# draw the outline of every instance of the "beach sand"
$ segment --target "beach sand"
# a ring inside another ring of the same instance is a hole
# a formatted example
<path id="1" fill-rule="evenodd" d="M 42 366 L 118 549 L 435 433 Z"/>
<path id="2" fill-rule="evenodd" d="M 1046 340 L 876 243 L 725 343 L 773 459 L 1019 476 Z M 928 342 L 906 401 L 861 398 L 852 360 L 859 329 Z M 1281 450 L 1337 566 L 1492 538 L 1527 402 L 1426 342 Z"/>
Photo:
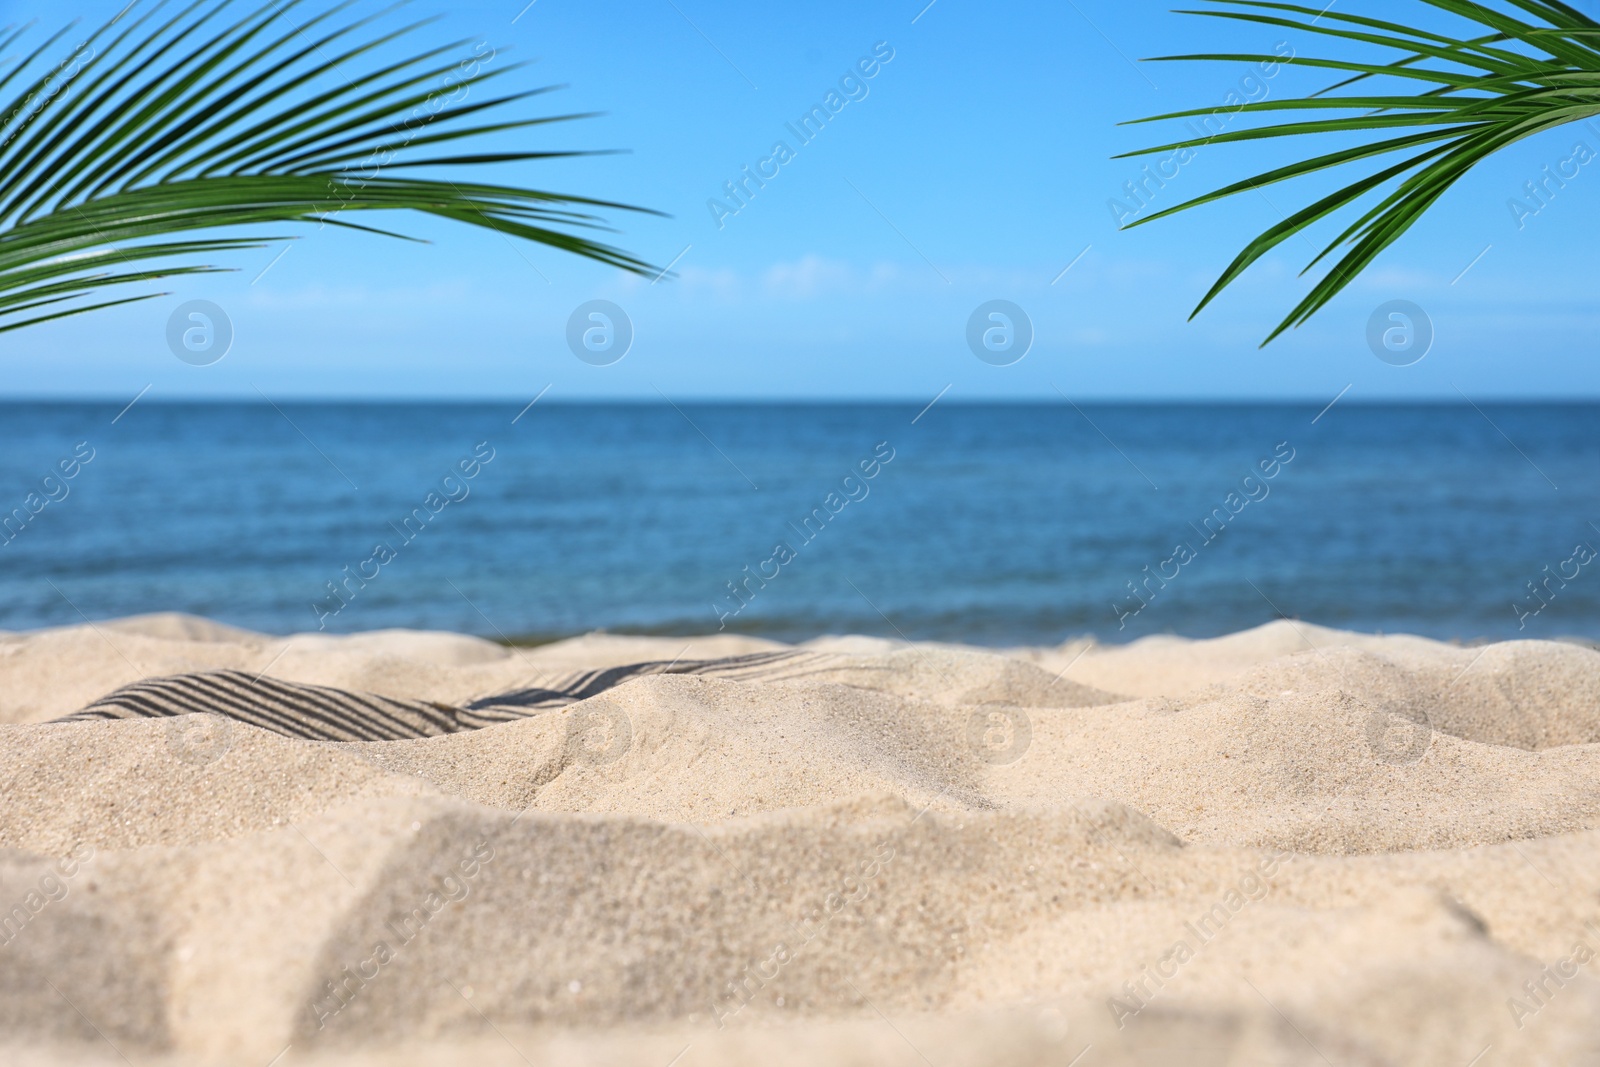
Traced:
<path id="1" fill-rule="evenodd" d="M 0 1053 L 12 1064 L 802 1065 L 1438 1064 L 1447 1067 L 1600 1063 L 1600 652 L 1575 644 L 1524 641 L 1466 648 L 1413 637 L 1356 635 L 1285 620 L 1225 638 L 998 650 L 844 637 L 811 641 L 786 677 L 634 676 L 585 700 L 486 728 L 412 740 L 322 743 L 205 716 L 51 723 L 138 679 L 215 669 L 453 706 L 602 668 L 780 652 L 789 646 L 738 636 L 663 639 L 594 635 L 522 650 L 457 635 L 409 632 L 274 637 L 167 614 L 0 637 Z"/>

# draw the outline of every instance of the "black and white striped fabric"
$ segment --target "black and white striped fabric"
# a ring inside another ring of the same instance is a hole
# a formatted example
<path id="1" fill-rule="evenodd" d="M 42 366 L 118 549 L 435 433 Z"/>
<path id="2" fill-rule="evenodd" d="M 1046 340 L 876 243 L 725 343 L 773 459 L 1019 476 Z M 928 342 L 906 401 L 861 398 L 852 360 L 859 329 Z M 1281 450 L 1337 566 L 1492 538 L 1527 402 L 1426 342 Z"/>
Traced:
<path id="1" fill-rule="evenodd" d="M 56 722 L 170 717 L 195 713 L 215 714 L 283 735 L 307 740 L 349 742 L 401 740 L 439 736 L 529 717 L 593 697 L 632 678 L 660 674 L 703 674 L 739 680 L 770 679 L 802 675 L 835 658 L 826 654 L 780 651 L 712 660 L 652 662 L 578 672 L 540 686 L 489 696 L 458 706 L 426 701 L 404 700 L 362 692 L 290 682 L 229 670 L 198 672 L 144 680 L 119 689 Z"/>
<path id="2" fill-rule="evenodd" d="M 122 687 L 58 722 L 113 719 L 157 718 L 197 713 L 215 714 L 290 737 L 322 741 L 381 741 L 438 736 L 489 724 L 470 717 L 465 709 L 428 702 L 395 699 L 368 693 L 289 682 L 224 669 L 148 679 Z"/>

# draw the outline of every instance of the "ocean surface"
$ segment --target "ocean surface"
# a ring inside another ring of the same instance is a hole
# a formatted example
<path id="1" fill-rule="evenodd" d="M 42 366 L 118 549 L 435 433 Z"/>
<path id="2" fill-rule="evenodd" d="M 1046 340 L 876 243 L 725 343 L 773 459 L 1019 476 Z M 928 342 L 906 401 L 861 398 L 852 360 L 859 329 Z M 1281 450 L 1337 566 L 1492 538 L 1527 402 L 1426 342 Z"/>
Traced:
<path id="1" fill-rule="evenodd" d="M 1338 627 L 1463 639 L 1600 635 L 1600 448 L 1600 405 L 1333 405 L 1043 405 L 608 404 L 158 403 L 144 399 L 125 411 L 119 403 L 0 404 L 0 629 L 27 629 L 161 610 L 185 611 L 272 633 L 411 627 L 466 631 L 492 638 L 547 639 L 594 630 L 665 635 L 735 630 L 791 640 L 840 631 L 988 644 L 1053 643 L 1084 632 L 1117 642 L 1157 633 L 1214 636 L 1285 616 Z"/>

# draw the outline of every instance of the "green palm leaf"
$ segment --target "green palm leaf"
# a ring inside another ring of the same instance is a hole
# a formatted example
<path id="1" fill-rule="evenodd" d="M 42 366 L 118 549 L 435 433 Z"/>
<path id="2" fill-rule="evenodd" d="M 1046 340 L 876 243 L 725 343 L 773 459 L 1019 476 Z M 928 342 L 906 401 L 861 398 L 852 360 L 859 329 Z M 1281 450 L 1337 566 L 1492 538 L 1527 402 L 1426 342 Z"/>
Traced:
<path id="1" fill-rule="evenodd" d="M 548 89 L 493 93 L 494 82 L 518 68 L 466 40 L 395 55 L 395 46 L 432 19 L 382 28 L 393 8 L 362 18 L 345 18 L 350 0 L 313 14 L 300 11 L 302 0 L 275 0 L 250 11 L 230 0 L 179 2 L 137 0 L 60 59 L 69 30 L 64 29 L 0 70 L 0 331 L 164 294 L 113 295 L 106 289 L 162 277 L 218 271 L 195 258 L 288 240 L 273 224 L 313 224 L 401 236 L 355 220 L 370 212 L 420 212 L 543 244 L 636 273 L 655 273 L 645 261 L 584 235 L 603 227 L 594 209 L 644 210 L 611 202 L 461 178 L 488 164 L 587 154 L 523 149 L 439 154 L 436 145 L 521 131 L 586 115 L 498 118 L 509 107 Z M 189 231 L 263 226 L 253 237 L 184 238 Z M 0 32 L 0 56 L 19 44 L 27 28 Z"/>
<path id="2" fill-rule="evenodd" d="M 1286 240 L 1393 183 L 1393 188 L 1345 229 L 1308 264 L 1307 271 L 1342 248 L 1342 256 L 1262 344 L 1309 320 L 1414 224 L 1460 178 L 1494 152 L 1540 132 L 1600 115 L 1600 24 L 1558 0 L 1411 0 L 1464 19 L 1474 36 L 1456 37 L 1412 28 L 1384 19 L 1264 0 L 1209 0 L 1216 8 L 1181 13 L 1239 21 L 1374 47 L 1378 55 L 1370 60 L 1239 54 L 1206 54 L 1166 57 L 1162 60 L 1285 63 L 1350 74 L 1328 90 L 1303 98 L 1245 103 L 1240 113 L 1299 112 L 1293 120 L 1176 142 L 1127 154 L 1133 156 L 1198 148 L 1209 144 L 1324 134 L 1381 133 L 1380 141 L 1325 153 L 1263 173 L 1135 221 L 1132 227 L 1216 200 L 1328 169 L 1376 159 L 1378 169 L 1267 229 L 1241 251 L 1190 315 L 1191 319 L 1252 264 Z M 1370 79 L 1394 79 L 1395 92 L 1339 92 Z M 1211 108 L 1155 116 L 1142 122 L 1210 115 Z"/>

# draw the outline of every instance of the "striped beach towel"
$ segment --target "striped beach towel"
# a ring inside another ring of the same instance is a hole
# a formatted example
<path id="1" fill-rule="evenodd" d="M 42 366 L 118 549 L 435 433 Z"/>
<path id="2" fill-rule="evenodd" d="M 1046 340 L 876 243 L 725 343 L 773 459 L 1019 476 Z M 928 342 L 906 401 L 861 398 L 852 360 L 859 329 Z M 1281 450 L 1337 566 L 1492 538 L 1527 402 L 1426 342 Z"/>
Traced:
<path id="1" fill-rule="evenodd" d="M 294 683 L 232 670 L 205 671 L 148 679 L 121 688 L 56 722 L 170 717 L 196 713 L 215 714 L 283 735 L 308 740 L 350 742 L 400 740 L 439 736 L 529 717 L 593 697 L 635 677 L 663 674 L 697 674 L 744 680 L 796 677 L 822 669 L 837 657 L 828 654 L 778 651 L 702 661 L 658 661 L 576 672 L 546 684 L 489 696 L 457 706 L 430 701 L 408 700 L 324 686 Z"/>

